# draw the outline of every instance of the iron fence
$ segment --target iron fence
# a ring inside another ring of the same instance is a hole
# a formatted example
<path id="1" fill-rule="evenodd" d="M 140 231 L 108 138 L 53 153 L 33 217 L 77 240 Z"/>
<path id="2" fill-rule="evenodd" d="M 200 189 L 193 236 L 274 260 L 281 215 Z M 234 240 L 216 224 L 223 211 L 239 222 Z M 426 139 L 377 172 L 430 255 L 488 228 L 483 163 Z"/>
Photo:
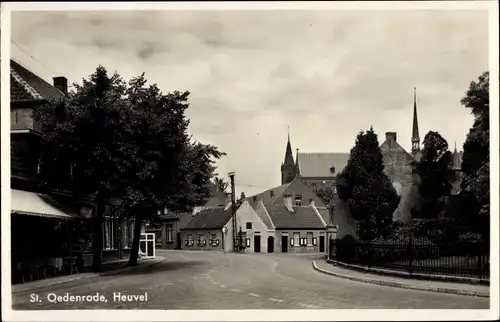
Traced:
<path id="1" fill-rule="evenodd" d="M 354 264 L 370 267 L 376 267 L 428 275 L 440 275 L 486 279 L 489 279 L 489 243 L 481 242 L 461 242 L 441 244 L 432 244 L 416 240 L 402 241 L 396 241 L 380 243 L 338 240 L 331 240 L 328 257 L 345 263 Z"/>

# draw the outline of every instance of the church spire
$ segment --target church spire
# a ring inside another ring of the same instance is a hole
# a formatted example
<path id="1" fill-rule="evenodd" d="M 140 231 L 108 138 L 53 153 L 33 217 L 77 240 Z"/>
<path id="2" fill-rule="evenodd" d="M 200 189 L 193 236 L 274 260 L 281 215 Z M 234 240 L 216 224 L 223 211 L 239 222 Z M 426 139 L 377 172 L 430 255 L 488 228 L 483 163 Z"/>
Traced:
<path id="1" fill-rule="evenodd" d="M 415 155 L 420 151 L 420 142 L 418 124 L 417 110 L 416 95 L 416 88 L 414 88 L 414 100 L 413 117 L 413 121 L 412 136 L 411 140 L 412 146 L 412 154 Z"/>
<path id="2" fill-rule="evenodd" d="M 296 176 L 300 176 L 300 172 L 299 155 L 299 149 L 296 149 L 296 157 L 295 166 L 296 172 Z"/>
<path id="3" fill-rule="evenodd" d="M 288 126 L 288 138 L 285 155 L 284 162 L 283 164 L 285 165 L 292 164 L 293 166 L 294 162 L 293 155 L 290 138 L 290 126 Z"/>

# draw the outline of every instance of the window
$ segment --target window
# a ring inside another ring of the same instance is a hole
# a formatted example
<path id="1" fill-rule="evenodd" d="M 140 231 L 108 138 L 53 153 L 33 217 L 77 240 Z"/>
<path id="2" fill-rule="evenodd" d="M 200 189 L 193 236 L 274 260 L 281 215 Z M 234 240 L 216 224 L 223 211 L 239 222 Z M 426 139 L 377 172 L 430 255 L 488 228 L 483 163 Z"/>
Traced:
<path id="1" fill-rule="evenodd" d="M 172 243 L 173 241 L 173 224 L 167 224 L 166 227 L 166 231 L 167 235 L 166 242 L 168 243 Z"/>
<path id="2" fill-rule="evenodd" d="M 300 245 L 300 233 L 298 232 L 294 232 L 293 235 L 293 245 L 291 246 L 294 246 L 299 247 Z"/>
<path id="3" fill-rule="evenodd" d="M 311 232 L 307 232 L 307 244 L 305 245 L 309 246 L 313 246 L 313 233 Z"/>
<path id="4" fill-rule="evenodd" d="M 114 228 L 114 222 L 111 220 L 106 220 L 103 224 L 103 249 L 114 249 L 114 235 L 115 237 Z"/>
<path id="5" fill-rule="evenodd" d="M 252 222 L 246 222 L 246 229 L 252 229 Z"/>
<path id="6" fill-rule="evenodd" d="M 217 246 L 219 243 L 218 239 L 217 238 L 217 234 L 213 233 L 211 233 L 210 236 L 209 245 L 213 246 Z"/>
<path id="7" fill-rule="evenodd" d="M 193 239 L 191 234 L 187 234 L 186 236 L 186 240 L 185 242 L 187 246 L 192 246 L 194 243 Z"/>
<path id="8" fill-rule="evenodd" d="M 198 238 L 196 242 L 196 243 L 198 246 L 202 246 L 206 245 L 206 241 L 203 234 L 201 232 L 199 235 L 198 233 Z"/>
<path id="9" fill-rule="evenodd" d="M 295 198 L 295 206 L 302 206 L 302 196 L 300 195 L 296 195 Z"/>

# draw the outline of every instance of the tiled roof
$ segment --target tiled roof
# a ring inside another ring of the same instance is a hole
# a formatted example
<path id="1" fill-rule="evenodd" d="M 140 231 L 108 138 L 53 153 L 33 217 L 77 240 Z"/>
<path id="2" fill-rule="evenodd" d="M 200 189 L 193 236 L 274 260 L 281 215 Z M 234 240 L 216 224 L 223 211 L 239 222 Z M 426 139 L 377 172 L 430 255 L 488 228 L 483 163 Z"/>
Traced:
<path id="1" fill-rule="evenodd" d="M 308 206 L 297 207 L 293 207 L 294 212 L 289 212 L 287 208 L 283 205 L 265 205 L 265 207 L 276 229 L 320 229 L 325 228 L 324 226 L 312 207 Z"/>
<path id="2" fill-rule="evenodd" d="M 262 200 L 264 204 L 273 204 L 285 191 L 290 185 L 292 183 L 288 183 L 288 184 L 283 185 L 272 188 L 265 191 L 261 193 L 248 197 L 245 199 L 248 203 L 254 207 L 256 206 L 260 199 L 261 200 Z M 273 195 L 271 197 L 271 193 L 272 191 Z M 255 200 L 257 202 L 254 202 L 254 198 Z"/>
<path id="3" fill-rule="evenodd" d="M 301 176 L 306 177 L 333 177 L 338 173 L 342 171 L 347 164 L 349 157 L 349 153 L 298 153 L 298 158 L 299 172 Z M 334 173 L 330 172 L 333 165 L 335 171 Z"/>
<path id="4" fill-rule="evenodd" d="M 218 190 L 215 190 L 212 194 L 208 201 L 207 201 L 203 207 L 210 207 L 225 206 L 226 204 L 226 193 L 222 191 Z"/>
<path id="5" fill-rule="evenodd" d="M 224 207 L 214 207 L 212 208 L 204 209 L 200 212 L 195 215 L 192 219 L 183 229 L 187 230 L 206 229 L 222 229 L 224 226 L 230 219 L 232 215 L 231 207 L 226 208 Z"/>
<path id="6" fill-rule="evenodd" d="M 58 102 L 64 98 L 64 94 L 56 88 L 27 69 L 11 59 L 10 67 L 11 73 L 10 80 L 11 78 L 11 102 L 47 101 Z"/>
<path id="7" fill-rule="evenodd" d="M 274 227 L 270 217 L 266 212 L 266 209 L 265 209 L 263 204 L 261 202 L 255 209 L 255 211 L 259 217 L 268 228 L 269 229 L 273 229 Z"/>
<path id="8" fill-rule="evenodd" d="M 191 214 L 184 213 L 180 215 L 179 222 L 179 229 L 184 229 L 190 222 L 193 218 L 193 215 Z"/>

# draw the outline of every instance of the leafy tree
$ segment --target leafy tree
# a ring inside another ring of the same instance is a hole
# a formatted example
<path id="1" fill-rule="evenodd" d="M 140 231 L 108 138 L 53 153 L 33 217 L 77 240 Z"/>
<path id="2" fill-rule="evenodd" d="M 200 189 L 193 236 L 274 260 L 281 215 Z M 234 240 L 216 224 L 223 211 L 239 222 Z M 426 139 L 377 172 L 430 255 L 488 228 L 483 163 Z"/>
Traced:
<path id="1" fill-rule="evenodd" d="M 187 134 L 188 121 L 185 116 L 188 92 L 163 94 L 155 84 L 147 86 L 144 74 L 125 83 L 118 74 L 109 77 L 105 68 L 101 66 L 81 86 L 75 85 L 76 90 L 68 96 L 68 100 L 55 109 L 45 108 L 39 111 L 38 118 L 41 122 L 46 142 L 43 152 L 46 160 L 55 159 L 73 164 L 73 189 L 78 195 L 93 194 L 97 205 L 94 232 L 94 269 L 99 271 L 102 243 L 102 216 L 107 202 L 112 198 L 119 198 L 125 216 L 133 218 L 136 225 L 129 265 L 137 264 L 140 233 L 143 221 L 154 219 L 159 209 L 186 210 L 207 200 L 210 193 L 210 181 L 215 170 L 214 160 L 224 155 L 215 147 L 195 142 Z M 48 183 L 57 183 L 55 162 L 46 162 L 46 176 Z"/>
<path id="2" fill-rule="evenodd" d="M 437 219 L 445 208 L 446 202 L 446 198 L 450 193 L 452 186 L 453 175 L 452 168 L 452 154 L 448 149 L 448 145 L 445 139 L 437 132 L 429 131 L 424 138 L 422 152 L 420 160 L 414 163 L 415 171 L 419 178 L 418 185 L 419 201 L 419 205 L 413 212 L 412 217 L 424 219 Z"/>
<path id="3" fill-rule="evenodd" d="M 222 177 L 218 177 L 218 176 L 214 178 L 214 183 L 219 191 L 226 192 L 227 189 L 229 185 L 229 183 L 225 181 Z"/>
<path id="4" fill-rule="evenodd" d="M 470 109 L 474 117 L 474 122 L 468 134 L 463 147 L 464 149 L 462 164 L 462 171 L 463 175 L 461 185 L 462 190 L 470 192 L 475 196 L 478 208 L 478 213 L 471 213 L 470 222 L 479 222 L 479 229 L 485 238 L 489 239 L 489 217 L 490 213 L 489 196 L 490 189 L 489 178 L 489 163 L 490 159 L 489 142 L 489 72 L 484 72 L 477 80 L 471 82 L 465 96 L 461 101 L 462 105 Z"/>
<path id="5" fill-rule="evenodd" d="M 389 232 L 392 222 L 392 216 L 399 203 L 400 199 L 395 190 L 390 180 L 384 172 L 383 158 L 379 145 L 376 133 L 371 129 L 365 132 L 360 132 L 357 136 L 354 147 L 350 150 L 350 157 L 346 166 L 341 173 L 337 174 L 337 181 L 336 185 L 339 198 L 345 201 L 348 205 L 351 213 L 354 218 L 360 222 L 360 239 L 369 240 L 384 235 Z"/>
<path id="6" fill-rule="evenodd" d="M 316 194 L 329 208 L 333 207 L 334 203 L 334 199 L 336 194 L 336 186 L 332 184 L 333 185 L 327 185 L 317 188 L 312 189 Z"/>

